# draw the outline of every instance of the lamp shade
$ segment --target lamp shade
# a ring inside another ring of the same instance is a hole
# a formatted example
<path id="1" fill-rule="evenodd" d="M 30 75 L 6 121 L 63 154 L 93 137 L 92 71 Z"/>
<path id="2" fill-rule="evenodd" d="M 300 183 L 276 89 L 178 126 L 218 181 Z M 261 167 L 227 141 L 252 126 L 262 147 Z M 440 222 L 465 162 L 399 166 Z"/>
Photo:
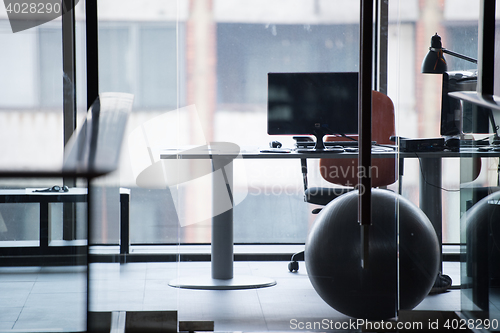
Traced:
<path id="1" fill-rule="evenodd" d="M 447 71 L 447 64 L 445 59 L 441 41 L 441 37 L 436 34 L 431 38 L 431 46 L 429 50 L 422 63 L 421 72 L 424 73 L 441 74 Z"/>

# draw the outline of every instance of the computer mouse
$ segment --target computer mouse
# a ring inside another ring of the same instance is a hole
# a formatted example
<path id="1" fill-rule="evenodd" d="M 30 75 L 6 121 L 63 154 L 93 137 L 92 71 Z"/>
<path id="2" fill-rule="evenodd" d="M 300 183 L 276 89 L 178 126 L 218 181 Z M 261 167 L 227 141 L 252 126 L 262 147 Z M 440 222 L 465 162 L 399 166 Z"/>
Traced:
<path id="1" fill-rule="evenodd" d="M 282 144 L 278 141 L 271 141 L 273 142 L 269 142 L 271 143 L 269 144 L 271 148 L 281 148 L 282 146 Z"/>

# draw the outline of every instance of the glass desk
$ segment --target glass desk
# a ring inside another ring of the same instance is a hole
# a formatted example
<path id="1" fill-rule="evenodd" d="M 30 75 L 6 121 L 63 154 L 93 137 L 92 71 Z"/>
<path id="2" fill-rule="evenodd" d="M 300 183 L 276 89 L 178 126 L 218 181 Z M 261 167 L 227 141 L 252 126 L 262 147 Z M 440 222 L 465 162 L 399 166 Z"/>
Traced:
<path id="1" fill-rule="evenodd" d="M 313 152 L 301 153 L 293 151 L 286 153 L 273 151 L 263 152 L 256 148 L 240 149 L 236 144 L 220 142 L 205 146 L 164 150 L 160 152 L 160 159 L 212 159 L 213 171 L 221 170 L 224 177 L 224 184 L 214 182 L 212 187 L 214 201 L 213 205 L 217 206 L 222 193 L 227 192 L 231 201 L 232 199 L 231 189 L 233 185 L 232 172 L 232 160 L 238 156 L 244 159 L 307 159 L 330 158 L 357 158 L 357 152 L 343 152 L 339 153 L 327 152 Z M 245 278 L 233 275 L 233 216 L 232 207 L 223 213 L 212 218 L 211 277 L 202 277 L 182 278 L 171 282 L 172 286 L 184 288 L 199 289 L 240 289 L 264 287 L 275 285 L 274 281 L 266 279 L 259 281 L 254 277 Z M 418 158 L 421 164 L 420 185 L 420 208 L 428 217 L 435 229 L 441 246 L 442 242 L 442 201 L 441 196 L 442 158 L 475 157 L 495 157 L 500 156 L 500 152 L 488 151 L 479 151 L 475 149 L 468 149 L 457 152 L 448 151 L 428 152 L 402 152 L 388 149 L 384 151 L 372 151 L 372 158 L 394 158 L 398 159 Z"/>

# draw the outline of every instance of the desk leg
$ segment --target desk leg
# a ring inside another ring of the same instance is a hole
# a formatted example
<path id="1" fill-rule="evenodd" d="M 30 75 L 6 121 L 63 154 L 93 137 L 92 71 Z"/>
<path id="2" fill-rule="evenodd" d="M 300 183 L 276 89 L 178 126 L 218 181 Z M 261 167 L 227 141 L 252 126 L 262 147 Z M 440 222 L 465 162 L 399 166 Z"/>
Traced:
<path id="1" fill-rule="evenodd" d="M 441 191 L 442 183 L 442 162 L 441 158 L 420 158 L 421 169 L 421 173 L 419 190 L 420 196 L 419 200 L 422 211 L 427 215 L 435 230 L 439 241 L 440 257 L 440 262 L 439 271 L 442 272 L 442 195 Z"/>
<path id="2" fill-rule="evenodd" d="M 233 217 L 233 210 L 232 208 L 212 218 L 212 232 L 211 259 L 212 279 L 232 279 L 233 277 Z M 230 162 L 227 167 L 221 169 L 223 173 L 224 183 L 214 182 L 212 185 L 213 211 L 219 211 L 217 198 L 224 197 L 229 197 L 232 204 L 233 200 L 232 190 L 233 186 L 232 163 Z"/>
<path id="3" fill-rule="evenodd" d="M 63 216 L 63 240 L 77 240 L 76 231 L 76 204 L 73 202 L 65 202 L 62 204 Z"/>
<path id="4" fill-rule="evenodd" d="M 39 236 L 40 248 L 42 253 L 47 253 L 48 251 L 50 235 L 49 221 L 50 217 L 49 208 L 49 201 L 44 201 L 39 203 L 40 214 L 39 212 L 40 224 Z"/>
<path id="5" fill-rule="evenodd" d="M 213 279 L 233 279 L 233 214 L 232 209 L 213 218 L 212 219 L 212 233 L 211 256 L 211 274 Z"/>
<path id="6" fill-rule="evenodd" d="M 130 189 L 120 188 L 120 248 L 121 262 L 126 262 L 126 257 L 130 252 L 130 205 Z"/>
<path id="7" fill-rule="evenodd" d="M 180 278 L 169 282 L 170 286 L 179 288 L 194 289 L 216 290 L 249 289 L 267 287 L 275 285 L 276 281 L 267 277 L 253 276 L 233 276 L 234 247 L 233 238 L 233 210 L 232 208 L 212 218 L 211 270 L 211 277 L 192 277 Z M 212 187 L 213 203 L 214 211 L 221 211 L 221 204 L 227 203 L 227 197 L 233 204 L 233 197 L 232 193 L 233 185 L 233 166 L 232 159 L 226 160 L 220 157 L 214 157 L 214 175 Z M 220 183 L 220 178 L 215 177 L 217 171 L 222 172 L 224 181 Z"/>

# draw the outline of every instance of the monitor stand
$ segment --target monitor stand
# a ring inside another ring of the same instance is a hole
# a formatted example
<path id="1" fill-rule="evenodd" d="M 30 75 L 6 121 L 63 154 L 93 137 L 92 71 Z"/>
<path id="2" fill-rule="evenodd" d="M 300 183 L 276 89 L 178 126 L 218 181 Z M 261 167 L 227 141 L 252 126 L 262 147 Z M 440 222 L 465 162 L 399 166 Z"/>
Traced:
<path id="1" fill-rule="evenodd" d="M 319 152 L 327 150 L 327 149 L 325 146 L 323 139 L 325 135 L 325 133 L 321 131 L 319 132 L 315 131 L 314 134 L 314 135 L 316 139 L 316 143 L 313 149 L 310 149 L 314 152 Z"/>

